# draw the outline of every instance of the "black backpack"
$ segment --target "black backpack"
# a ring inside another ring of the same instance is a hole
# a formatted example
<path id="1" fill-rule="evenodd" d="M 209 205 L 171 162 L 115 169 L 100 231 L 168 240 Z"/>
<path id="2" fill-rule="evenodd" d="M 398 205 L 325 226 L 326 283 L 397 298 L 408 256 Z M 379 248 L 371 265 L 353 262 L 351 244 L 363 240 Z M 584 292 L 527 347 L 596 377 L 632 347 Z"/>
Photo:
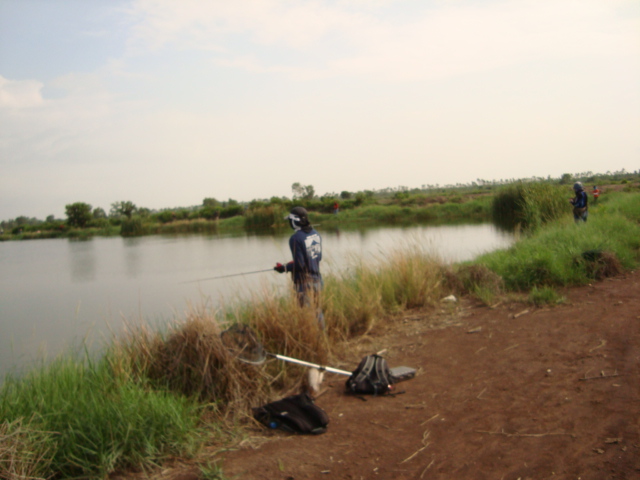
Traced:
<path id="1" fill-rule="evenodd" d="M 348 393 L 363 394 L 371 394 L 375 395 L 388 393 L 391 389 L 391 385 L 393 381 L 388 364 L 386 359 L 374 353 L 363 358 L 358 366 L 346 382 L 346 388 Z"/>
<path id="2" fill-rule="evenodd" d="M 328 416 L 324 410 L 314 404 L 313 399 L 306 393 L 290 396 L 254 409 L 253 410 L 254 418 L 269 428 L 278 428 L 289 432 L 301 434 L 320 434 L 326 432 L 326 428 L 329 422 Z"/>

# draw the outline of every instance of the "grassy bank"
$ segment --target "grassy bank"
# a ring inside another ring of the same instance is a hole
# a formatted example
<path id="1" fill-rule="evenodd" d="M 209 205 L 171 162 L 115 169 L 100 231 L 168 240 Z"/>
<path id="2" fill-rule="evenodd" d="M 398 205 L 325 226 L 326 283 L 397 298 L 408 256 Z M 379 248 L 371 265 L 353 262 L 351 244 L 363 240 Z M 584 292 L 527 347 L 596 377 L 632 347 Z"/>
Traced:
<path id="1" fill-rule="evenodd" d="M 597 206 L 590 208 L 589 217 L 586 223 L 576 224 L 569 214 L 549 223 L 533 235 L 526 235 L 510 249 L 491 253 L 476 259 L 476 263 L 485 266 L 502 277 L 507 289 L 525 291 L 535 287 L 551 287 L 579 285 L 633 268 L 637 265 L 640 246 L 640 193 L 622 193 L 610 196 Z"/>
<path id="2" fill-rule="evenodd" d="M 568 194 L 566 186 L 544 183 L 529 183 L 519 182 L 508 186 L 498 191 L 492 201 L 491 214 L 494 222 L 508 229 L 518 229 L 532 231 L 566 215 Z"/>
<path id="3" fill-rule="evenodd" d="M 372 205 L 364 206 L 354 209 L 340 211 L 339 215 L 317 213 L 311 212 L 311 223 L 320 223 L 324 226 L 337 226 L 344 224 L 378 223 L 383 224 L 410 224 L 418 222 L 427 222 L 431 223 L 463 221 L 486 220 L 491 219 L 491 212 L 492 196 L 484 196 L 462 202 L 433 203 L 422 206 L 418 205 Z"/>
<path id="4" fill-rule="evenodd" d="M 158 389 L 149 388 L 144 382 L 132 382 L 118 374 L 107 359 L 95 364 L 66 355 L 18 380 L 7 378 L 0 393 L 0 474 L 0 478 L 101 478 L 118 469 L 147 466 L 171 454 L 190 454 L 201 441 L 198 437 L 200 407 L 192 400 Z"/>
<path id="5" fill-rule="evenodd" d="M 291 200 L 275 199 L 272 203 L 251 202 L 245 206 L 238 205 L 224 215 L 213 214 L 205 207 L 191 211 L 167 212 L 106 219 L 91 222 L 82 228 L 73 227 L 62 221 L 52 224 L 25 225 L 0 234 L 0 241 L 60 238 L 89 238 L 95 236 L 140 236 L 144 235 L 201 233 L 212 234 L 230 234 L 247 231 L 255 232 L 287 227 L 284 217 L 294 204 Z M 392 201 L 386 200 L 378 202 L 371 200 L 366 202 L 344 201 L 339 215 L 331 214 L 333 201 L 305 200 L 298 201 L 309 209 L 312 222 L 338 226 L 344 223 L 396 223 L 486 220 L 490 218 L 491 195 L 487 193 L 481 196 L 442 195 L 437 197 L 410 196 Z"/>
<path id="6" fill-rule="evenodd" d="M 235 200 L 219 201 L 210 197 L 204 199 L 201 205 L 153 210 L 135 205 L 129 201 L 112 203 L 108 216 L 103 208 L 95 208 L 83 202 L 66 205 L 67 220 L 55 219 L 52 214 L 44 221 L 23 216 L 0 222 L 0 241 L 34 239 L 119 235 L 128 236 L 185 233 L 231 233 L 245 229 L 253 231 L 276 228 L 282 223 L 282 214 L 298 204 L 311 212 L 313 222 L 337 223 L 339 217 L 351 222 L 391 222 L 395 223 L 452 221 L 497 218 L 507 221 L 512 225 L 519 224 L 524 228 L 546 222 L 563 206 L 563 199 L 555 194 L 569 189 L 574 181 L 582 181 L 585 186 L 598 184 L 605 198 L 612 190 L 638 191 L 640 187 L 638 172 L 621 172 L 598 174 L 586 172 L 573 175 L 564 173 L 559 179 L 543 178 L 514 179 L 495 181 L 479 180 L 466 185 L 424 185 L 420 188 L 397 187 L 373 191 L 330 193 L 320 196 L 316 195 L 313 186 L 292 185 L 293 197 L 274 197 L 241 203 Z M 494 203 L 492 199 L 497 193 L 507 200 L 506 204 Z M 336 201 L 340 204 L 340 216 L 331 217 Z M 516 210 L 510 206 L 513 202 L 518 204 Z"/>
<path id="7" fill-rule="evenodd" d="M 253 326 L 267 350 L 317 363 L 337 364 L 347 343 L 375 330 L 391 316 L 416 308 L 433 308 L 446 295 L 471 295 L 489 304 L 505 293 L 528 294 L 534 303 L 555 301 L 554 289 L 560 286 L 581 285 L 637 266 L 640 260 L 640 193 L 616 193 L 608 196 L 592 209 L 587 224 L 574 224 L 568 206 L 563 214 L 534 229 L 523 229 L 520 240 L 508 250 L 493 252 L 466 264 L 446 265 L 416 245 L 391 253 L 366 264 L 356 257 L 342 274 L 326 277 L 322 303 L 328 327 L 324 336 L 319 332 L 313 310 L 300 308 L 294 297 L 267 290 L 257 292 L 251 300 L 215 312 L 197 308 L 163 332 L 134 327 L 114 339 L 103 358 L 93 363 L 82 357 L 66 356 L 21 378 L 8 378 L 0 389 L 0 478 L 100 478 L 117 469 L 149 468 L 171 455 L 191 457 L 207 442 L 228 440 L 249 417 L 250 408 L 302 387 L 304 368 L 275 361 L 257 367 L 236 361 L 220 342 L 220 332 L 231 322 L 241 322 Z M 373 219 L 384 214 L 372 207 L 367 216 Z M 350 212 L 340 212 L 339 219 L 348 223 Z M 323 225 L 334 217 L 319 218 Z M 402 219 L 402 208 L 395 218 Z"/>

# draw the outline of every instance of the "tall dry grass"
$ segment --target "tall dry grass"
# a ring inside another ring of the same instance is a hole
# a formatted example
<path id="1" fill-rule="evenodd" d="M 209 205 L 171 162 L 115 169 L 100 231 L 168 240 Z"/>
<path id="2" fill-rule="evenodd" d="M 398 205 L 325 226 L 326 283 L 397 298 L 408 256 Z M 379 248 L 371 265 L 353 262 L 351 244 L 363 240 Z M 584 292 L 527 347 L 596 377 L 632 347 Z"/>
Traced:
<path id="1" fill-rule="evenodd" d="M 52 433 L 43 431 L 23 418 L 19 418 L 13 421 L 6 421 L 0 424 L 0 478 L 12 479 L 37 479 L 44 478 L 49 474 L 48 470 L 52 460 Z"/>
<path id="2" fill-rule="evenodd" d="M 323 300 L 332 336 L 337 339 L 344 340 L 367 333 L 374 329 L 377 322 L 386 316 L 395 314 L 406 309 L 419 308 L 435 305 L 442 297 L 445 286 L 443 279 L 444 265 L 440 260 L 419 246 L 407 246 L 375 259 L 370 259 L 366 262 L 361 259 L 353 259 L 350 267 L 327 280 Z"/>
<path id="3" fill-rule="evenodd" d="M 526 231 L 534 231 L 551 222 L 569 214 L 572 210 L 569 206 L 568 199 L 573 193 L 569 187 L 556 185 L 546 182 L 519 182 L 504 187 L 495 194 L 492 204 L 492 217 L 495 223 L 509 229 L 519 227 Z"/>
<path id="4" fill-rule="evenodd" d="M 274 205 L 250 207 L 247 211 L 244 212 L 244 224 L 245 228 L 255 229 L 268 228 L 284 224 L 283 219 L 287 211 L 283 205 L 276 204 Z"/>
<path id="5" fill-rule="evenodd" d="M 237 361 L 221 342 L 220 334 L 223 328 L 215 317 L 201 311 L 189 311 L 184 320 L 173 322 L 164 333 L 153 331 L 144 325 L 130 327 L 114 341 L 108 357 L 114 371 L 134 382 L 149 379 L 156 388 L 166 389 L 190 397 L 196 397 L 201 403 L 211 406 L 220 419 L 232 417 L 237 413 L 250 411 L 250 407 L 260 403 L 269 396 L 269 380 L 259 368 Z"/>
<path id="6" fill-rule="evenodd" d="M 187 313 L 185 319 L 171 324 L 165 332 L 152 331 L 144 326 L 131 327 L 114 342 L 109 358 L 114 371 L 133 380 L 148 378 L 156 385 L 200 400 L 213 406 L 220 418 L 235 420 L 257 405 L 285 392 L 293 392 L 305 387 L 305 368 L 269 357 L 263 366 L 249 365 L 238 360 L 221 342 L 220 333 L 234 323 L 246 324 L 255 332 L 266 351 L 322 365 L 336 366 L 336 359 L 341 353 L 337 346 L 352 338 L 369 333 L 383 317 L 409 309 L 434 305 L 452 289 L 444 279 L 445 267 L 436 259 L 415 246 L 412 250 L 397 251 L 371 263 L 359 262 L 339 275 L 328 276 L 319 302 L 327 325 L 326 331 L 320 328 L 315 307 L 300 306 L 294 293 L 285 294 L 266 288 L 256 291 L 249 299 L 219 311 L 209 312 L 202 309 L 193 309 Z"/>

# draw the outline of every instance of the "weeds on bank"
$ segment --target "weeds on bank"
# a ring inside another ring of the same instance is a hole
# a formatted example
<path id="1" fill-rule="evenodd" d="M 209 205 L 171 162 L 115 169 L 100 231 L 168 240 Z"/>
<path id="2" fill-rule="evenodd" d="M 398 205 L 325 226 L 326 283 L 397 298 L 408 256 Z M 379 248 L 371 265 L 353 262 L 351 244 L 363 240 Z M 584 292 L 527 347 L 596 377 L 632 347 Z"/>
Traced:
<path id="1" fill-rule="evenodd" d="M 345 269 L 342 273 L 328 279 L 323 296 L 323 304 L 332 329 L 332 335 L 339 339 L 345 339 L 368 332 L 374 327 L 377 320 L 383 317 L 406 309 L 422 307 L 435 304 L 441 297 L 444 286 L 442 280 L 443 266 L 438 260 L 418 247 L 410 247 L 405 250 L 393 252 L 376 261 L 365 264 L 360 260 L 353 261 L 350 268 Z"/>
<path id="2" fill-rule="evenodd" d="M 244 227 L 250 229 L 258 229 L 269 228 L 281 225 L 285 216 L 288 213 L 283 205 L 279 205 L 274 205 L 250 207 L 244 214 Z"/>
<path id="3" fill-rule="evenodd" d="M 450 222 L 460 220 L 467 222 L 474 219 L 481 220 L 489 217 L 491 208 L 491 197 L 482 197 L 459 203 L 454 202 L 440 203 L 393 205 L 367 205 L 354 209 L 343 210 L 337 215 L 312 213 L 312 223 L 318 222 L 324 225 L 329 225 L 345 223 L 350 225 L 360 223 L 403 224 L 410 224 L 416 222 L 436 222 L 440 220 Z"/>
<path id="4" fill-rule="evenodd" d="M 636 223 L 640 223 L 640 193 L 636 192 L 631 193 L 608 195 L 605 197 L 601 198 L 596 210 L 599 214 L 603 215 L 619 214 L 631 221 Z"/>
<path id="5" fill-rule="evenodd" d="M 571 193 L 566 186 L 560 186 L 547 183 L 535 182 L 518 182 L 503 188 L 497 192 L 492 204 L 492 216 L 495 222 L 508 228 L 514 228 L 519 224 L 519 228 L 529 231 L 534 231 L 546 224 L 566 215 L 568 204 L 567 200 Z"/>
<path id="6" fill-rule="evenodd" d="M 15 479 L 44 478 L 50 475 L 50 466 L 52 462 L 52 453 L 53 433 L 41 430 L 21 417 L 12 421 L 6 421 L 0 424 L 0 478 Z"/>
<path id="7" fill-rule="evenodd" d="M 562 303 L 564 303 L 566 299 L 562 296 L 554 289 L 550 287 L 533 287 L 529 293 L 527 298 L 528 302 L 532 304 L 537 306 L 550 305 L 556 305 Z"/>
<path id="8" fill-rule="evenodd" d="M 225 476 L 222 467 L 216 463 L 211 461 L 209 461 L 199 465 L 198 467 L 200 471 L 201 477 L 204 480 L 228 480 L 228 477 Z"/>
<path id="9" fill-rule="evenodd" d="M 38 475 L 44 478 L 100 478 L 119 468 L 138 468 L 160 460 L 170 454 L 191 454 L 198 446 L 199 405 L 189 399 L 139 383 L 123 381 L 110 370 L 106 361 L 96 365 L 68 356 L 58 358 L 50 364 L 32 372 L 21 379 L 6 378 L 0 393 L 0 423 L 4 432 L 0 438 L 0 449 L 3 453 L 0 468 L 0 478 L 16 478 L 9 475 L 12 470 L 38 469 Z"/>
<path id="10" fill-rule="evenodd" d="M 476 259 L 476 263 L 485 266 L 499 275 L 504 280 L 507 290 L 527 291 L 534 287 L 582 285 L 594 280 L 616 275 L 626 269 L 632 269 L 637 265 L 640 258 L 640 213 L 636 203 L 640 201 L 640 194 L 624 194 L 610 199 L 605 210 L 602 205 L 592 209 L 587 222 L 577 224 L 568 216 L 553 222 L 535 234 L 524 237 L 509 249 L 489 253 Z"/>

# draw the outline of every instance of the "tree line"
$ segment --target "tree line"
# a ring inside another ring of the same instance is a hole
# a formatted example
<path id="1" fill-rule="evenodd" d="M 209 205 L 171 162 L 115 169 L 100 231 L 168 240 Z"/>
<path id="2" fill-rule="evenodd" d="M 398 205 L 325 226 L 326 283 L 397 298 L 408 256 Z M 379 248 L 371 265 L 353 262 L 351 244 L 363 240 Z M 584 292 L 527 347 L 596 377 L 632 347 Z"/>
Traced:
<path id="1" fill-rule="evenodd" d="M 355 192 L 345 191 L 317 196 L 313 185 L 307 185 L 297 182 L 292 185 L 292 197 L 272 197 L 268 199 L 258 199 L 247 202 L 241 202 L 231 199 L 220 201 L 212 197 L 205 197 L 201 205 L 153 210 L 135 205 L 132 201 L 120 201 L 112 203 L 108 213 L 101 207 L 94 208 L 89 203 L 77 202 L 65 206 L 66 219 L 57 219 L 51 214 L 44 220 L 22 216 L 13 219 L 0 222 L 0 234 L 11 234 L 15 235 L 30 231 L 64 231 L 68 229 L 77 229 L 119 227 L 127 223 L 131 224 L 134 220 L 164 224 L 178 221 L 197 220 L 218 220 L 243 215 L 248 211 L 268 208 L 287 209 L 295 203 L 303 206 L 309 210 L 324 213 L 331 213 L 337 201 L 340 205 L 340 209 L 344 210 L 370 204 L 395 204 L 420 206 L 432 202 L 436 195 L 448 201 L 460 201 L 460 195 L 478 193 L 488 193 L 499 187 L 519 182 L 530 182 L 570 184 L 578 180 L 588 183 L 621 183 L 637 181 L 640 171 L 630 173 L 623 170 L 598 174 L 591 172 L 582 172 L 573 174 L 565 173 L 559 179 L 538 177 L 519 179 L 483 180 L 479 178 L 475 181 L 467 184 L 443 185 L 423 185 L 419 188 L 411 188 L 404 186 L 374 190 L 367 190 Z"/>

